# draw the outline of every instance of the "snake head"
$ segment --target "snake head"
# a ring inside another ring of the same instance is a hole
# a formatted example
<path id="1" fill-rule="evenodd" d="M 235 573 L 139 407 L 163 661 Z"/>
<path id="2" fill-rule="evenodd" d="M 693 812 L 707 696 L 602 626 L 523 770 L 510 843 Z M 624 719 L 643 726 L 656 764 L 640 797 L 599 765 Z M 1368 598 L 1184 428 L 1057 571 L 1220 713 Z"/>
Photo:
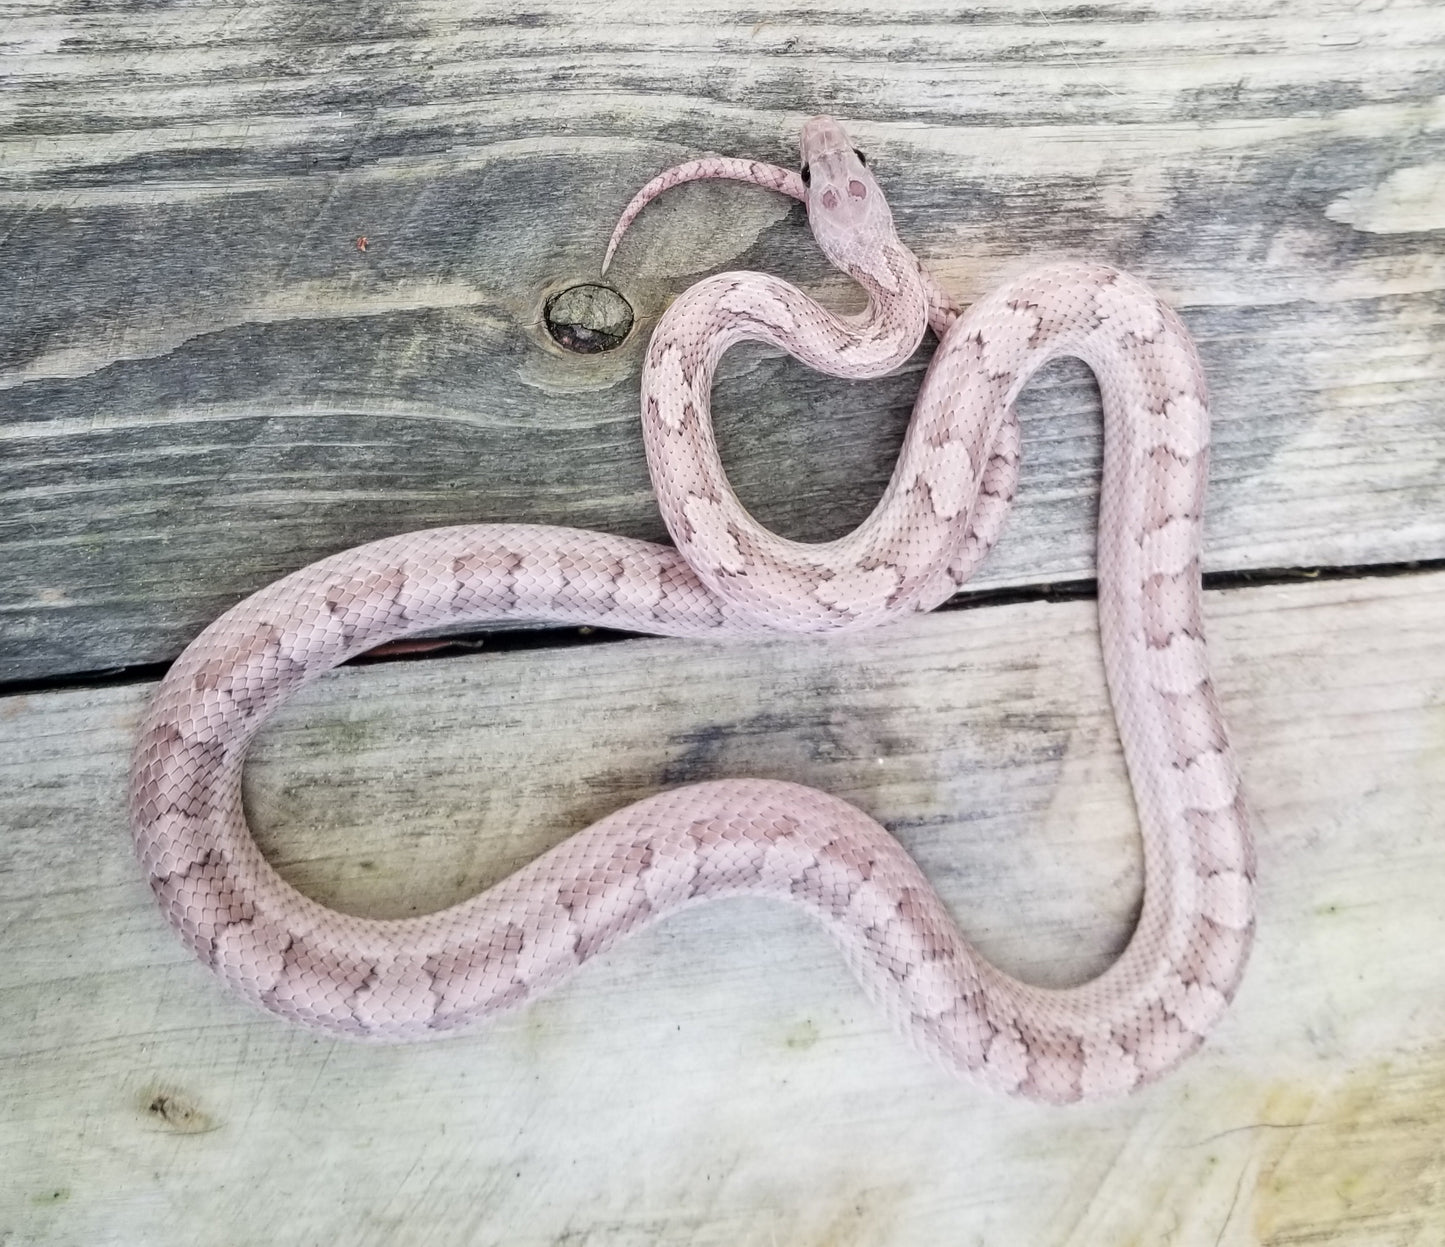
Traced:
<path id="1" fill-rule="evenodd" d="M 801 171 L 810 225 L 816 239 L 833 263 L 848 270 L 856 266 L 873 271 L 881 248 L 897 241 L 891 214 L 880 188 L 867 167 L 862 153 L 855 148 L 841 125 L 831 117 L 817 116 L 804 123 L 801 138 Z"/>

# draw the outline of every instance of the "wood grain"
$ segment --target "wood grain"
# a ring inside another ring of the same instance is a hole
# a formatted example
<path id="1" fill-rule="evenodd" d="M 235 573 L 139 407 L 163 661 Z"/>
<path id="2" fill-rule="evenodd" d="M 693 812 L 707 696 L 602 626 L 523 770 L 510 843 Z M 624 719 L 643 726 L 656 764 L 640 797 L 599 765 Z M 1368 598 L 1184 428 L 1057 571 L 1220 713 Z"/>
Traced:
<path id="1" fill-rule="evenodd" d="M 1198 338 L 1215 393 L 1216 441 L 1207 538 L 1211 571 L 1392 562 L 1445 556 L 1445 10 L 1432 0 L 1067 0 L 969 5 L 838 0 L 805 9 L 466 0 L 0 2 L 0 680 L 46 680 L 166 659 L 238 597 L 322 554 L 391 532 L 472 520 L 551 521 L 661 537 L 634 422 L 641 345 L 670 297 L 711 268 L 750 266 L 784 274 L 839 307 L 855 297 L 818 259 L 796 209 L 743 187 L 683 187 L 646 213 L 609 276 L 639 316 L 623 348 L 587 358 L 557 350 L 538 323 L 545 299 L 595 270 L 613 217 L 658 168 L 706 149 L 792 162 L 799 121 L 820 110 L 846 119 L 887 189 L 903 234 L 962 299 L 1043 258 L 1087 255 L 1131 268 L 1174 300 Z M 947 1082 L 879 1023 L 818 931 L 793 912 L 745 902 L 690 912 L 619 949 L 555 995 L 473 1037 L 425 1047 L 374 1051 L 317 1040 L 236 1004 L 179 948 L 145 891 L 124 831 L 124 770 L 147 684 L 0 699 L 0 1245 L 759 1244 L 1429 1244 L 1445 1238 L 1445 963 L 1440 809 L 1445 808 L 1445 575 L 1420 575 L 1208 594 L 1216 659 L 1260 834 L 1262 933 L 1244 993 L 1215 1039 L 1176 1077 L 1127 1103 L 1059 1115 Z M 298 887 L 357 913 L 410 914 L 468 896 L 598 814 L 667 785 L 742 773 L 799 779 L 855 800 L 898 832 L 988 955 L 1037 982 L 1077 982 L 1118 952 L 1137 907 L 1137 847 L 1087 601 L 952 611 L 869 637 L 712 646 L 639 640 L 344 669 L 309 691 L 257 742 L 246 797 L 265 849 Z M 835 535 L 862 519 L 885 483 L 927 355 L 896 379 L 848 386 L 756 350 L 729 356 L 716 397 L 724 453 L 742 497 L 764 522 L 803 540 Z M 1100 423 L 1087 371 L 1061 363 L 1024 396 L 1025 462 L 1019 507 L 977 587 L 1035 584 L 1090 575 Z"/>
<path id="2" fill-rule="evenodd" d="M 1440 248 L 1445 19 L 1438 4 L 1182 0 L 888 8 L 859 0 L 775 13 L 723 2 L 703 10 L 546 2 L 76 4 L 0 2 L 0 520 L 0 679 L 41 679 L 169 658 L 225 605 L 316 556 L 388 533 L 472 519 L 561 522 L 660 537 L 634 421 L 640 345 L 669 297 L 710 267 L 752 265 L 787 275 L 841 304 L 853 297 L 816 257 L 795 208 L 746 188 L 687 187 L 646 214 L 614 274 L 639 316 L 633 339 L 616 352 L 580 358 L 552 346 L 537 324 L 547 294 L 595 271 L 611 221 L 637 185 L 665 164 L 709 148 L 790 162 L 801 118 L 828 109 L 849 121 L 887 188 L 904 235 L 963 299 L 1032 262 L 1063 255 L 1099 257 L 1131 268 L 1173 298 L 1198 337 L 1215 392 L 1217 433 L 1208 545 L 1212 570 L 1436 558 L 1445 550 L 1445 265 Z M 878 384 L 830 383 L 758 351 L 729 358 L 717 398 L 724 451 L 742 497 L 766 523 L 803 540 L 837 535 L 864 516 L 886 480 L 923 364 Z M 1083 366 L 1058 365 L 1025 397 L 1026 463 L 1018 511 L 980 586 L 1087 577 L 1099 444 L 1094 392 Z"/>
<path id="3" fill-rule="evenodd" d="M 146 685 L 0 698 L 0 1156 L 0 1242 L 115 1244 L 641 1244 L 662 1243 L 1294 1244 L 1431 1243 L 1445 1231 L 1445 1176 L 1437 1130 L 1445 1105 L 1445 847 L 1437 831 L 1445 797 L 1445 574 L 1213 592 L 1206 603 L 1218 675 L 1258 825 L 1262 919 L 1256 956 L 1236 1006 L 1202 1052 L 1169 1080 L 1124 1103 L 1063 1112 L 1003 1101 L 934 1071 L 876 1018 L 818 929 L 786 908 L 740 901 L 687 912 L 605 956 L 552 996 L 472 1037 L 398 1050 L 313 1039 L 230 998 L 181 947 L 157 913 L 130 852 L 123 811 L 126 762 Z M 873 637 L 718 644 L 648 640 L 340 669 L 301 695 L 258 740 L 246 799 L 268 851 L 290 879 L 333 904 L 373 915 L 415 912 L 464 897 L 596 815 L 663 785 L 736 774 L 787 776 L 851 798 L 895 828 L 989 956 L 1039 982 L 1078 981 L 1118 951 L 1138 904 L 1135 835 L 1088 602 L 935 613 Z"/>

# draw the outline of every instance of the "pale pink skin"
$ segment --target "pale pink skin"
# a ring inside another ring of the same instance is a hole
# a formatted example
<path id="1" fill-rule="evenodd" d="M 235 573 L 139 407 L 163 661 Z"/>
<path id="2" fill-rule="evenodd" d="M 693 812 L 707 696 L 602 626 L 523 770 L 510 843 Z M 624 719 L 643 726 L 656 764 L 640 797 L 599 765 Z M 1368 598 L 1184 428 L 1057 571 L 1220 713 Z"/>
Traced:
<path id="1" fill-rule="evenodd" d="M 136 848 L 167 917 L 204 962 L 246 998 L 295 1021 L 361 1040 L 412 1040 L 448 1034 L 528 1001 L 628 933 L 698 900 L 748 893 L 800 903 L 830 930 L 871 998 L 936 1061 L 1008 1092 L 1061 1103 L 1124 1093 L 1161 1075 L 1195 1049 L 1236 992 L 1253 935 L 1254 861 L 1238 777 L 1210 677 L 1202 631 L 1199 549 L 1209 430 L 1204 376 L 1181 321 L 1140 282 L 1099 264 L 1057 263 L 1017 277 L 961 315 L 896 237 L 884 197 L 837 123 L 820 117 L 806 124 L 801 149 L 812 183 L 773 166 L 709 157 L 660 176 L 627 209 L 619 233 L 652 195 L 691 177 L 739 177 L 806 200 L 817 242 L 871 297 L 863 314 L 839 318 L 788 284 L 760 273 L 722 273 L 685 290 L 662 318 L 647 349 L 642 386 L 643 433 L 662 511 L 678 548 L 569 528 L 484 524 L 410 533 L 342 552 L 272 584 L 220 617 L 183 653 L 161 685 L 141 727 L 130 787 Z M 469 902 L 418 919 L 377 921 L 336 913 L 295 892 L 261 858 L 241 812 L 240 775 L 247 744 L 269 714 L 308 679 L 358 653 L 424 628 L 496 620 L 549 620 L 676 636 L 858 629 L 938 605 L 969 575 L 998 535 L 1018 474 L 1013 398 L 1042 363 L 1063 353 L 1083 357 L 1099 376 L 1106 426 L 1098 553 L 1102 651 L 1143 835 L 1146 896 L 1129 947 L 1099 979 L 1065 991 L 1035 988 L 1001 974 L 972 949 L 921 872 L 892 837 L 862 811 L 818 791 L 777 781 L 733 779 L 672 789 L 612 813 Z M 713 372 L 725 346 L 748 337 L 774 343 L 813 367 L 847 377 L 880 376 L 912 355 L 930 318 L 943 339 L 927 373 L 896 470 L 879 508 L 851 535 L 818 547 L 786 541 L 758 526 L 736 501 L 716 454 L 708 405 Z"/>

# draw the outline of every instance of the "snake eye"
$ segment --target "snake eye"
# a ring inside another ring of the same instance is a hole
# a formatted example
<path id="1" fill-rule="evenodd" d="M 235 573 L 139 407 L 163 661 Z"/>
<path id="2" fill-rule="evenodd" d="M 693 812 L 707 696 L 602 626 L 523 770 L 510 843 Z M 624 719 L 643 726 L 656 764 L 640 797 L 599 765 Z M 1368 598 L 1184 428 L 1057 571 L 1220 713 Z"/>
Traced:
<path id="1" fill-rule="evenodd" d="M 801 179 L 805 187 L 810 185 L 811 180 L 810 173 L 810 167 L 806 164 L 801 167 Z"/>
<path id="2" fill-rule="evenodd" d="M 867 160 L 866 153 L 860 149 L 854 148 L 853 151 L 855 155 L 864 166 L 867 167 Z"/>

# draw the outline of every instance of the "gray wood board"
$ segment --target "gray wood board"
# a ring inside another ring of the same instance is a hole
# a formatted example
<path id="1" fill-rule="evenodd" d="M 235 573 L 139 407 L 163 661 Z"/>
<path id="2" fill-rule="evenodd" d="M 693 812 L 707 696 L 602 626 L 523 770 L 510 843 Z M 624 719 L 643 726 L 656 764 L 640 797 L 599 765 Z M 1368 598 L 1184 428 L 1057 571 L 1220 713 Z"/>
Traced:
<path id="1" fill-rule="evenodd" d="M 559 522 L 661 538 L 635 422 L 641 344 L 667 300 L 708 268 L 754 266 L 790 276 L 841 307 L 857 299 L 817 256 L 797 208 L 750 187 L 683 187 L 642 217 L 614 272 L 640 318 L 632 341 L 608 355 L 579 358 L 549 344 L 538 322 L 546 293 L 595 272 L 612 220 L 635 188 L 660 167 L 709 148 L 792 162 L 799 120 L 825 108 L 847 118 L 887 188 L 903 234 L 965 300 L 1038 260 L 1065 255 L 1103 258 L 1135 270 L 1176 301 L 1199 340 L 1215 392 L 1217 431 L 1208 537 L 1211 570 L 1405 560 L 1445 554 L 1445 270 L 1440 231 L 1445 225 L 1445 13 L 1438 5 L 1257 2 L 918 6 L 896 13 L 863 2 L 771 14 L 736 5 L 674 12 L 635 4 L 539 4 L 78 6 L 0 3 L 0 542 L 0 678 L 32 679 L 168 659 L 211 617 L 249 591 L 325 553 L 396 531 L 475 520 Z M 834 536 L 862 519 L 885 484 L 924 362 L 885 382 L 846 385 L 756 350 L 728 359 L 716 399 L 725 455 L 742 498 L 767 523 L 800 540 Z M 1099 441 L 1095 391 L 1082 364 L 1054 365 L 1023 400 L 1027 460 L 1018 510 L 979 587 L 1089 576 Z"/>
<path id="2" fill-rule="evenodd" d="M 1241 760 L 1259 842 L 1260 937 L 1239 998 L 1206 1046 L 1174 1075 L 1125 1102 L 1065 1110 L 1014 1103 L 946 1077 L 895 1035 L 866 1001 L 817 926 L 788 906 L 738 900 L 683 912 L 596 960 L 550 996 L 457 1040 L 385 1050 L 316 1038 L 229 996 L 168 930 L 132 857 L 126 825 L 124 776 L 146 685 L 0 698 L 0 1243 L 159 1247 L 533 1245 L 970 1243 L 985 1247 L 1434 1244 L 1445 1234 L 1445 957 L 1445 842 L 1438 832 L 1445 803 L 1445 574 L 1212 592 L 1205 603 L 1219 687 Z M 470 895 L 595 817 L 668 784 L 754 773 L 805 782 L 855 801 L 895 830 L 987 956 L 1039 983 L 1080 982 L 1117 954 L 1138 909 L 1138 837 L 1103 680 L 1092 603 L 1070 602 L 932 614 L 877 636 L 711 643 L 650 640 L 340 669 L 303 692 L 257 739 L 245 795 L 263 847 L 289 880 L 331 904 L 380 917 L 421 912 Z"/>

